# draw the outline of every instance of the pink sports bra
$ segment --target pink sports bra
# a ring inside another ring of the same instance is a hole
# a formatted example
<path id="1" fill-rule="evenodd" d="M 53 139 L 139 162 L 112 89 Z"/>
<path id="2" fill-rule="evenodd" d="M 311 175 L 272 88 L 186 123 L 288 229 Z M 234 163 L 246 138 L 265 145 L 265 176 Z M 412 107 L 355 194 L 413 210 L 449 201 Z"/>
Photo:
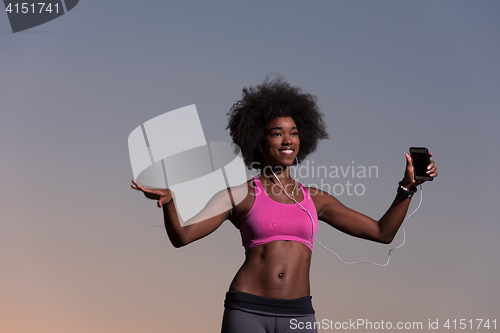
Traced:
<path id="1" fill-rule="evenodd" d="M 258 177 L 254 177 L 255 189 L 255 200 L 250 210 L 245 218 L 241 223 L 240 230 L 243 245 L 245 249 L 277 240 L 299 241 L 309 247 L 312 252 L 314 240 L 318 227 L 317 213 L 314 204 L 308 191 L 303 185 L 299 183 L 303 193 L 304 199 L 300 204 L 309 211 L 314 221 L 314 233 L 313 230 L 313 224 L 307 212 L 298 207 L 296 204 L 287 204 L 276 202 L 269 197 L 266 192 Z"/>

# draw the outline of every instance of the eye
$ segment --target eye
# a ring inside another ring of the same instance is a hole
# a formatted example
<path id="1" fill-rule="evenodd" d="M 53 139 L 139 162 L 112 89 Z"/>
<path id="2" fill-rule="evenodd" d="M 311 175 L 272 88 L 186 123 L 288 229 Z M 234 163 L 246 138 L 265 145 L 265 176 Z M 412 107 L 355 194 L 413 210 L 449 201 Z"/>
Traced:
<path id="1" fill-rule="evenodd" d="M 271 136 L 272 137 L 276 137 L 281 136 L 281 133 L 279 132 L 274 132 L 276 133 L 272 133 Z"/>
<path id="2" fill-rule="evenodd" d="M 299 136 L 299 133 L 298 132 L 294 132 L 293 131 L 292 136 Z"/>

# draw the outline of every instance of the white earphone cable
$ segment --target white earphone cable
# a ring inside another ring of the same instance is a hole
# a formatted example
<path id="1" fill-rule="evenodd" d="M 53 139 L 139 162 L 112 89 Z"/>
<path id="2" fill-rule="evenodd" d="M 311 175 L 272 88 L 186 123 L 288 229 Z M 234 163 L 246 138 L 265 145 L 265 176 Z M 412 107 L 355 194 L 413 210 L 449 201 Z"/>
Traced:
<path id="1" fill-rule="evenodd" d="M 392 251 L 400 248 L 405 244 L 406 240 L 406 235 L 405 228 L 404 224 L 408 218 L 414 214 L 420 207 L 421 206 L 423 197 L 422 187 L 420 184 L 420 201 L 417 207 L 412 213 L 405 217 L 405 218 L 402 223 L 403 239 L 402 243 L 398 246 L 390 249 L 388 252 L 388 258 L 386 263 L 382 264 L 370 261 L 363 261 L 347 262 L 342 259 L 333 251 L 321 243 L 317 238 L 318 237 L 315 238 L 316 242 L 322 246 L 324 248 L 336 256 L 342 263 L 347 264 L 360 264 L 365 263 L 372 264 L 377 266 L 384 267 L 388 265 L 390 261 L 390 256 Z"/>
<path id="2" fill-rule="evenodd" d="M 399 246 L 392 248 L 388 251 L 388 258 L 386 263 L 382 264 L 370 261 L 359 261 L 349 262 L 345 261 L 338 255 L 333 251 L 324 245 L 318 240 L 316 236 L 314 238 L 317 243 L 337 257 L 342 263 L 350 265 L 353 264 L 363 264 L 363 263 L 376 265 L 377 266 L 384 267 L 388 265 L 390 261 L 390 256 L 392 251 L 401 248 L 405 244 L 406 240 L 406 235 L 405 228 L 404 224 L 408 218 L 414 214 L 420 207 L 423 199 L 423 194 L 422 187 L 420 184 L 420 201 L 418 205 L 414 211 L 407 216 L 406 216 L 401 225 L 403 233 L 403 241 Z M 291 196 L 285 191 L 284 187 L 279 179 L 270 166 L 270 170 L 278 181 L 284 194 L 293 201 L 294 201 L 295 205 L 306 212 L 310 218 L 312 223 L 312 237 L 314 234 L 314 220 L 309 211 L 304 207 L 296 200 L 294 196 L 295 184 L 294 189 Z M 296 172 L 297 168 L 295 168 L 295 182 L 297 182 Z M 267 159 L 263 153 L 263 155 L 267 162 Z M 297 164 L 298 166 L 298 159 Z"/>

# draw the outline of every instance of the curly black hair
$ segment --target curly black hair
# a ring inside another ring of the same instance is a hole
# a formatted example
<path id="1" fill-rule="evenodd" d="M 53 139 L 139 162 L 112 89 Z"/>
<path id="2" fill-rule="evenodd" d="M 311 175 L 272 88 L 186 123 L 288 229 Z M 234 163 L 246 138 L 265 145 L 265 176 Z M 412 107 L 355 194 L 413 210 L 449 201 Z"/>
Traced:
<path id="1" fill-rule="evenodd" d="M 303 92 L 300 87 L 293 87 L 280 76 L 273 78 L 269 74 L 263 82 L 255 87 L 243 88 L 242 98 L 233 105 L 228 114 L 229 118 L 228 126 L 233 142 L 241 148 L 243 159 L 248 169 L 255 168 L 254 163 L 262 163 L 262 154 L 256 149 L 264 138 L 266 125 L 277 117 L 291 117 L 295 122 L 299 131 L 300 139 L 300 148 L 297 158 L 299 162 L 311 153 L 316 150 L 319 140 L 328 138 L 322 114 L 317 104 L 317 97 Z"/>

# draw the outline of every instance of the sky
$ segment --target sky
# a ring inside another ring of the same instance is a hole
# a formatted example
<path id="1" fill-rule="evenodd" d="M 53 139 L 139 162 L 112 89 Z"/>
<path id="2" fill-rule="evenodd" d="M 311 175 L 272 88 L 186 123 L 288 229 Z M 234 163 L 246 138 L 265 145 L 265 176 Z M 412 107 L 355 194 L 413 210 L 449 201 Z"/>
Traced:
<path id="1" fill-rule="evenodd" d="M 311 292 L 317 320 L 423 323 L 423 333 L 433 321 L 442 329 L 447 320 L 472 320 L 476 329 L 480 319 L 499 320 L 500 236 L 497 177 L 500 115 L 500 3 L 496 1 L 185 1 L 108 1 L 82 0 L 74 9 L 59 18 L 23 32 L 12 33 L 6 13 L 0 15 L 0 219 L 0 331 L 12 333 L 220 332 L 224 295 L 245 257 L 239 233 L 228 221 L 208 237 L 176 250 L 169 242 L 162 225 L 162 213 L 155 203 L 129 188 L 132 175 L 127 143 L 128 135 L 140 124 L 166 112 L 195 103 L 207 141 L 231 141 L 226 127 L 228 110 L 241 97 L 242 88 L 259 84 L 270 73 L 282 74 L 288 82 L 317 97 L 330 136 L 304 163 L 325 167 L 376 166 L 378 171 L 369 178 L 299 176 L 300 183 L 336 187 L 336 197 L 346 205 L 378 220 L 391 204 L 405 168 L 404 152 L 412 146 L 426 146 L 434 155 L 439 177 L 423 185 L 422 207 L 406 222 L 406 245 L 392 253 L 389 266 L 343 265 L 332 254 L 316 245 L 311 265 Z M 374 244 L 347 236 L 322 223 L 317 238 L 346 260 L 386 262 L 388 249 L 403 242 L 401 231 L 391 245 Z M 362 196 L 339 191 L 348 181 L 364 189 Z M 421 196 L 417 192 L 409 211 L 415 210 Z"/>

